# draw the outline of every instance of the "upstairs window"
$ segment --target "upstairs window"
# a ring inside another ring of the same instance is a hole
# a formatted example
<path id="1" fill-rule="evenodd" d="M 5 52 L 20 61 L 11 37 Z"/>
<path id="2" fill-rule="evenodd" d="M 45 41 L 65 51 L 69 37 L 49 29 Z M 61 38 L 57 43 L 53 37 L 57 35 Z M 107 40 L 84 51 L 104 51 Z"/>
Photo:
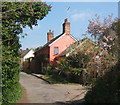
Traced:
<path id="1" fill-rule="evenodd" d="M 54 54 L 57 55 L 59 51 L 58 47 L 54 47 Z"/>

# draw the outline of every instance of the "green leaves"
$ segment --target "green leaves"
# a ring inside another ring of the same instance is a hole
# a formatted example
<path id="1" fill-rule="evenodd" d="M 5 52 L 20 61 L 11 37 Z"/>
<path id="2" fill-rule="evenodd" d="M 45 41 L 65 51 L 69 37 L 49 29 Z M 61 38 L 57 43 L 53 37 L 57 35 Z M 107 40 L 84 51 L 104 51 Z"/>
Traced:
<path id="1" fill-rule="evenodd" d="M 95 86 L 89 91 L 88 92 L 85 97 L 86 104 L 87 103 L 113 103 L 120 104 L 120 94 L 119 90 L 120 88 L 120 84 L 119 79 L 120 81 L 120 74 L 119 70 L 116 70 L 116 66 L 118 69 L 118 64 L 116 65 L 112 68 L 110 68 L 114 70 L 110 70 L 112 71 L 106 73 L 103 77 L 99 78 L 98 79 L 95 83 Z"/>
<path id="2" fill-rule="evenodd" d="M 11 102 L 12 103 L 16 101 L 20 95 L 20 90 L 18 82 L 19 80 L 20 64 L 19 49 L 21 45 L 19 43 L 19 37 L 22 33 L 24 28 L 27 26 L 29 26 L 32 30 L 32 26 L 35 25 L 37 25 L 37 21 L 43 19 L 48 13 L 49 10 L 50 12 L 50 7 L 46 4 L 47 5 L 43 5 L 46 3 L 38 2 L 2 2 L 2 13 L 1 11 L 2 17 L 2 83 L 3 83 L 2 87 L 3 93 L 3 102 L 5 105 Z"/>
<path id="3" fill-rule="evenodd" d="M 76 54 L 72 54 L 74 55 L 70 56 L 67 58 L 69 63 L 71 66 L 71 67 L 76 68 L 85 68 L 87 64 L 90 60 L 90 56 L 88 55 L 83 54 L 85 53 L 79 52 Z"/>
<path id="4" fill-rule="evenodd" d="M 26 27 L 27 24 L 30 28 L 31 26 L 36 24 L 35 21 L 43 19 L 43 17 L 47 15 L 50 10 L 51 7 L 46 4 L 45 6 L 44 3 L 40 2 L 36 3 L 38 2 L 30 3 L 32 2 L 26 2 L 22 3 L 18 2 L 12 2 L 10 3 L 2 3 L 5 4 L 2 8 L 4 12 L 2 13 L 3 15 L 3 23 L 5 18 L 6 19 L 7 16 L 7 19 L 14 19 L 15 22 L 19 22 L 19 24 L 20 24 L 24 27 Z"/>
<path id="5" fill-rule="evenodd" d="M 76 54 L 74 54 L 65 58 L 58 59 L 60 60 L 58 61 L 57 61 L 55 65 L 50 65 L 48 69 L 49 74 L 52 75 L 53 78 L 57 79 L 57 78 L 61 78 L 61 79 L 69 82 L 78 83 L 82 83 L 82 72 L 85 71 L 87 64 L 90 60 L 90 57 L 89 56 L 79 52 Z M 57 74 L 57 77 L 56 76 Z"/>

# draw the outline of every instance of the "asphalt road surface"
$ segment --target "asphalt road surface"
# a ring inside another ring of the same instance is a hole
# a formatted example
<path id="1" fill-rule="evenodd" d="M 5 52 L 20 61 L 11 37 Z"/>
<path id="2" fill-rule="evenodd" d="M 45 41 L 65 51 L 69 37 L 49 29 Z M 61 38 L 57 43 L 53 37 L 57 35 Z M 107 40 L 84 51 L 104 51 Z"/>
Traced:
<path id="1" fill-rule="evenodd" d="M 65 103 L 68 101 L 72 101 L 70 100 L 74 101 L 77 100 L 77 103 L 79 99 L 81 104 L 81 99 L 83 99 L 86 92 L 86 88 L 85 88 L 80 85 L 70 85 L 58 84 L 52 85 L 54 84 L 49 84 L 49 83 L 45 81 L 30 74 L 27 74 L 23 72 L 21 72 L 20 75 L 20 82 L 23 87 L 24 87 L 25 91 L 24 95 L 25 95 L 20 103 L 62 103 L 60 102 Z"/>
<path id="2" fill-rule="evenodd" d="M 33 76 L 29 74 L 27 74 L 23 72 L 21 72 L 20 75 L 20 82 L 22 86 L 26 89 L 27 98 L 29 101 L 29 103 L 50 103 L 61 102 L 65 102 L 65 98 L 67 94 L 67 92 L 61 87 L 49 84 L 41 79 L 37 79 L 39 78 Z M 28 103 L 26 102 L 25 102 L 23 103 Z"/>

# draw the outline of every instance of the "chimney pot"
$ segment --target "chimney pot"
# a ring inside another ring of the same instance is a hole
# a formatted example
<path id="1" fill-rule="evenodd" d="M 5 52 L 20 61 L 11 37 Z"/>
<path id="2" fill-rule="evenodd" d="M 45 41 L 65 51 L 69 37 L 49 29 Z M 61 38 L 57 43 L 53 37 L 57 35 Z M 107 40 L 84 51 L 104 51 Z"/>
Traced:
<path id="1" fill-rule="evenodd" d="M 68 18 L 67 19 L 66 17 L 65 22 L 68 22 Z"/>
<path id="2" fill-rule="evenodd" d="M 50 42 L 53 38 L 54 40 L 54 34 L 52 30 L 49 30 L 48 34 L 47 32 L 47 41 Z"/>

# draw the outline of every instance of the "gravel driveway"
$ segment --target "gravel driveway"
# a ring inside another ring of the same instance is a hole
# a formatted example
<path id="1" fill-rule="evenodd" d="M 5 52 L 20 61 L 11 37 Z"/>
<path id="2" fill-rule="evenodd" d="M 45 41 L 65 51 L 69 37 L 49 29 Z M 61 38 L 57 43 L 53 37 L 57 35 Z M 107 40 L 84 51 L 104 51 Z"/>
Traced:
<path id="1" fill-rule="evenodd" d="M 84 98 L 85 92 L 86 94 L 86 89 L 80 85 L 71 85 L 55 84 L 55 85 L 47 83 L 47 82 L 43 80 L 33 76 L 31 74 L 27 74 L 23 72 L 21 72 L 20 75 L 20 82 L 21 84 L 24 88 L 26 93 L 25 93 L 27 97 L 24 98 L 27 98 L 23 101 L 21 102 L 26 103 L 52 103 L 63 102 L 63 103 L 67 101 L 72 101 Z"/>

